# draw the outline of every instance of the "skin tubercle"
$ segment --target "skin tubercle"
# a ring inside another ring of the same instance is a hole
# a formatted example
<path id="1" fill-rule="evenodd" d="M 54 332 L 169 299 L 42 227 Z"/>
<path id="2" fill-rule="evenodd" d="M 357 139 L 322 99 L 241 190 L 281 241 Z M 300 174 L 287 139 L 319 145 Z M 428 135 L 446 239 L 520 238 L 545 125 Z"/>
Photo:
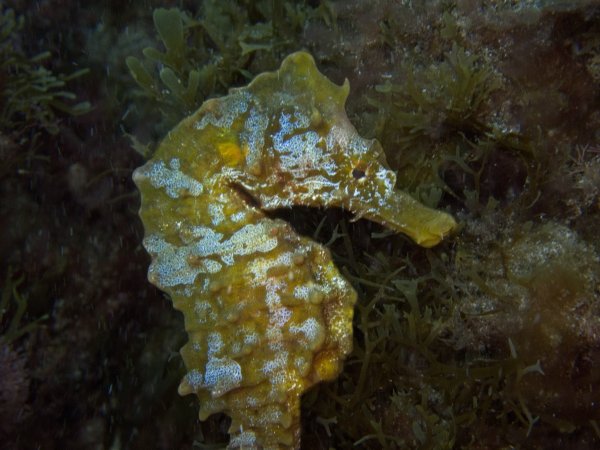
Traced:
<path id="1" fill-rule="evenodd" d="M 279 71 L 260 75 L 245 88 L 232 89 L 227 97 L 210 100 L 169 133 L 151 160 L 134 172 L 134 179 L 142 194 L 141 216 L 145 229 L 144 246 L 152 257 L 148 279 L 171 296 L 174 306 L 183 313 L 189 342 L 180 350 L 189 372 L 180 385 L 179 394 L 196 394 L 200 400 L 200 419 L 221 411 L 232 417 L 230 448 L 300 448 L 300 396 L 315 383 L 336 378 L 352 345 L 352 319 L 356 293 L 334 265 L 327 248 L 297 234 L 287 222 L 267 216 L 267 210 L 295 205 L 344 207 L 410 236 L 423 246 L 433 246 L 456 227 L 450 215 L 429 209 L 394 189 L 395 175 L 387 168 L 379 143 L 361 138 L 345 116 L 344 103 L 349 91 L 348 83 L 338 87 L 319 73 L 311 56 L 300 51 L 285 58 Z"/>

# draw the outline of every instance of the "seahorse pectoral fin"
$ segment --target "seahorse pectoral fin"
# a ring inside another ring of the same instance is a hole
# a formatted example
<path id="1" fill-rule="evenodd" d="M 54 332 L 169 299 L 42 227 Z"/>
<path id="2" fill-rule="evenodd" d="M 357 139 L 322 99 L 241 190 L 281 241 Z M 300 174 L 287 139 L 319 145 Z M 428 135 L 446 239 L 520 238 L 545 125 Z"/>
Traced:
<path id="1" fill-rule="evenodd" d="M 364 217 L 382 224 L 391 229 L 407 235 L 419 245 L 427 248 L 435 246 L 446 236 L 455 230 L 457 226 L 455 219 L 448 213 L 427 207 L 416 200 L 407 193 L 397 190 L 386 198 L 385 203 L 365 213 Z"/>

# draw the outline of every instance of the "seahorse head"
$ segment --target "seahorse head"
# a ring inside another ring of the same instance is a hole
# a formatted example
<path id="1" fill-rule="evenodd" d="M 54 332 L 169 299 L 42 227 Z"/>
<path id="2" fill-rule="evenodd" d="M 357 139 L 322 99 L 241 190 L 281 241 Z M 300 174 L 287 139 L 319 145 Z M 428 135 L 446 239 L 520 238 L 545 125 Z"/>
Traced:
<path id="1" fill-rule="evenodd" d="M 387 165 L 382 147 L 376 140 L 362 138 L 348 119 L 344 107 L 349 91 L 348 80 L 339 87 L 319 72 L 312 57 L 308 53 L 298 52 L 286 58 L 278 71 L 261 74 L 246 88 L 232 90 L 228 98 L 227 111 L 237 111 L 239 115 L 228 120 L 217 111 L 212 112 L 210 103 L 204 108 L 205 120 L 211 123 L 226 122 L 232 139 L 225 139 L 219 151 L 227 167 L 223 172 L 231 184 L 250 196 L 264 211 L 296 205 L 319 207 L 339 207 L 352 211 L 358 217 L 365 217 L 411 237 L 417 243 L 426 247 L 435 245 L 456 226 L 454 219 L 448 214 L 425 207 L 407 194 L 395 189 L 396 175 Z"/>

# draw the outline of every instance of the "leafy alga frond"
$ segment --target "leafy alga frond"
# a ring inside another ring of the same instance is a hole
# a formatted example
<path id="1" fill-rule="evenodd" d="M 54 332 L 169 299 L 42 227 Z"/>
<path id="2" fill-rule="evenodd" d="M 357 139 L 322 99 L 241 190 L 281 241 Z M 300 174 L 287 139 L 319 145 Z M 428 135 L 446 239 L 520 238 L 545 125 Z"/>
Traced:
<path id="1" fill-rule="evenodd" d="M 75 94 L 65 89 L 68 82 L 86 73 L 88 69 L 82 69 L 68 75 L 54 73 L 42 64 L 51 58 L 51 53 L 46 51 L 32 57 L 25 54 L 18 46 L 19 34 L 23 27 L 23 18 L 16 16 L 13 10 L 7 9 L 0 13 L 0 129 L 27 141 L 26 131 L 42 129 L 51 134 L 56 134 L 59 130 L 59 117 L 55 114 L 59 111 L 71 115 L 78 115 L 90 111 L 89 102 L 76 102 L 77 98 Z"/>

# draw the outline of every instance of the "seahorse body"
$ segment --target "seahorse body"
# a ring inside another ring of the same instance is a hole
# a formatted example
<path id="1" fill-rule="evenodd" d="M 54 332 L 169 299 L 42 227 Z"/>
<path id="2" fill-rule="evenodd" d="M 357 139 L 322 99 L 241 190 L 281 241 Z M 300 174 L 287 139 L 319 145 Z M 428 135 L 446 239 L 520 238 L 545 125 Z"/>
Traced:
<path id="1" fill-rule="evenodd" d="M 339 87 L 319 73 L 311 56 L 301 51 L 287 57 L 278 71 L 259 75 L 245 88 L 233 89 L 223 98 L 209 100 L 168 134 L 151 160 L 134 172 L 134 179 L 142 194 L 141 216 L 145 229 L 144 246 L 152 257 L 148 280 L 169 294 L 175 307 L 183 312 L 189 342 L 180 350 L 189 371 L 179 387 L 180 394 L 196 393 L 200 399 L 200 420 L 220 411 L 232 417 L 229 448 L 300 448 L 300 397 L 312 384 L 335 378 L 352 346 L 352 319 L 356 293 L 333 264 L 328 249 L 296 233 L 286 221 L 269 218 L 264 211 L 295 205 L 339 206 L 403 232 L 425 247 L 434 245 L 456 226 L 450 215 L 424 207 L 404 193 L 394 190 L 395 175 L 387 168 L 382 149 L 376 141 L 362 139 L 346 117 L 344 105 L 349 89 L 348 82 Z"/>

